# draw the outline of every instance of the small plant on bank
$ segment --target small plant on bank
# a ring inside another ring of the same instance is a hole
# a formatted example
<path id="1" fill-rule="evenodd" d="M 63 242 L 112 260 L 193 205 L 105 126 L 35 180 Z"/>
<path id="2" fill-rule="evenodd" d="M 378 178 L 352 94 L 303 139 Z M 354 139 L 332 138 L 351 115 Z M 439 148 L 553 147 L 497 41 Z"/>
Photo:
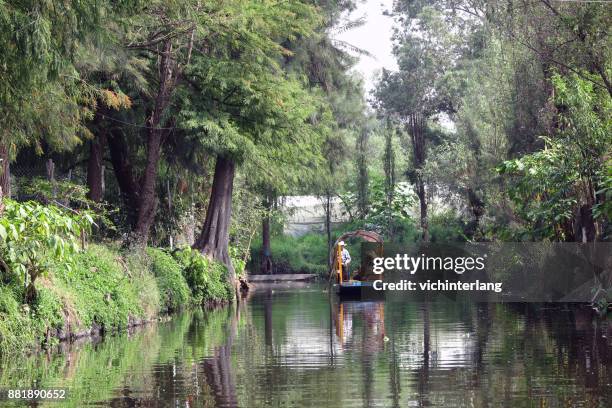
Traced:
<path id="1" fill-rule="evenodd" d="M 93 220 L 89 213 L 69 213 L 53 205 L 46 206 L 33 202 L 21 203 L 6 199 L 4 212 L 0 220 L 0 265 L 5 274 L 16 280 L 25 288 L 24 298 L 27 303 L 34 301 L 36 294 L 34 283 L 39 276 L 47 274 L 50 267 L 55 263 L 64 263 L 69 270 L 73 261 L 73 255 L 80 251 L 79 240 L 84 239 L 84 235 L 90 231 Z"/>
<path id="2" fill-rule="evenodd" d="M 172 311 L 177 310 L 189 304 L 190 300 L 190 289 L 182 273 L 181 266 L 172 256 L 160 249 L 154 248 L 147 248 L 147 254 L 150 260 L 150 267 L 157 281 L 161 299 L 161 306 L 163 311 Z"/>
<path id="3" fill-rule="evenodd" d="M 183 267 L 183 273 L 188 285 L 191 289 L 192 295 L 194 302 L 202 304 L 220 301 L 230 301 L 233 297 L 233 290 L 227 279 L 227 268 L 222 264 L 206 257 L 196 250 L 186 247 L 175 252 L 174 256 Z"/>

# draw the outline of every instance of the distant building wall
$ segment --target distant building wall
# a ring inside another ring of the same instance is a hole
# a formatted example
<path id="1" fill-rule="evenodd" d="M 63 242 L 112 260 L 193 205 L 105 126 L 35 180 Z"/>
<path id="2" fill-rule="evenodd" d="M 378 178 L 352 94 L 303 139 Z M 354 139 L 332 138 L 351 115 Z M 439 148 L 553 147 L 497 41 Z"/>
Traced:
<path id="1" fill-rule="evenodd" d="M 288 196 L 281 198 L 281 209 L 285 217 L 285 221 L 284 230 L 285 234 L 293 236 L 300 236 L 312 231 L 324 232 L 325 228 L 325 198 L 316 196 Z M 339 198 L 335 197 L 331 199 L 331 219 L 332 223 L 338 223 L 348 221 L 343 204 Z"/>

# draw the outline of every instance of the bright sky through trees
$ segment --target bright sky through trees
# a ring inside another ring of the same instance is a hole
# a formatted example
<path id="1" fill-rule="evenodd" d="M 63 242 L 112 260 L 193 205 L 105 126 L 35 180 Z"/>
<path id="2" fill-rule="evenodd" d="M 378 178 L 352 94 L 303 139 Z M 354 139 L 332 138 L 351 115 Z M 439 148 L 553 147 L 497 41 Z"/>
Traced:
<path id="1" fill-rule="evenodd" d="M 382 68 L 397 70 L 397 65 L 395 59 L 392 53 L 392 33 L 393 19 L 383 14 L 386 10 L 391 10 L 393 1 L 391 0 L 368 0 L 358 3 L 357 9 L 352 12 L 348 17 L 351 21 L 360 18 L 365 17 L 366 23 L 361 26 L 337 35 L 337 38 L 350 44 L 360 48 L 370 53 L 373 57 L 363 55 L 359 57 L 359 62 L 354 69 L 358 71 L 365 79 L 366 91 L 370 91 L 374 85 L 374 79 Z"/>

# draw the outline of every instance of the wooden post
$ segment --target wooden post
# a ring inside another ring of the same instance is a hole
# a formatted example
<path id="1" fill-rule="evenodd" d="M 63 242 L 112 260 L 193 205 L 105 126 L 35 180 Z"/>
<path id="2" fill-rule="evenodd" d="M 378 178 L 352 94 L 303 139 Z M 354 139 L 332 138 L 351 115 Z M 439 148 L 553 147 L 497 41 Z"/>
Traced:
<path id="1" fill-rule="evenodd" d="M 340 245 L 337 245 L 337 251 L 336 249 L 337 255 L 337 261 L 339 277 L 339 283 L 342 284 L 343 282 L 343 275 L 342 256 L 342 251 Z"/>

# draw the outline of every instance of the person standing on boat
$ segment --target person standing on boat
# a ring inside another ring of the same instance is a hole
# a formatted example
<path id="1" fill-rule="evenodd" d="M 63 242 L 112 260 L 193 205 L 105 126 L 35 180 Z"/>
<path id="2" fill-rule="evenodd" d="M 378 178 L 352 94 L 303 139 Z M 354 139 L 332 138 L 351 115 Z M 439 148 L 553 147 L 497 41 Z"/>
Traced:
<path id="1" fill-rule="evenodd" d="M 350 267 L 351 257 L 347 249 L 344 241 L 340 241 L 339 246 L 341 247 L 342 267 L 343 276 L 343 280 L 349 280 L 350 278 Z"/>

